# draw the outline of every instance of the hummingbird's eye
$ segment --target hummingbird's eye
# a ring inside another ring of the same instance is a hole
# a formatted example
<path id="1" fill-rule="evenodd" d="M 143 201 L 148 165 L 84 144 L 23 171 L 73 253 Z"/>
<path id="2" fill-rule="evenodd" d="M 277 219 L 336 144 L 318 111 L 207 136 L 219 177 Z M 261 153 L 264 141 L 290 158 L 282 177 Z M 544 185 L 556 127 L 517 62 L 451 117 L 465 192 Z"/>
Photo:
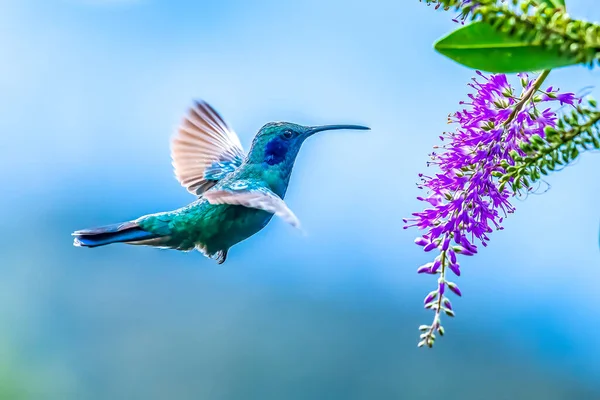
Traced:
<path id="1" fill-rule="evenodd" d="M 293 134 L 294 133 L 290 130 L 286 130 L 283 132 L 283 136 L 287 139 L 288 139 L 292 138 Z"/>

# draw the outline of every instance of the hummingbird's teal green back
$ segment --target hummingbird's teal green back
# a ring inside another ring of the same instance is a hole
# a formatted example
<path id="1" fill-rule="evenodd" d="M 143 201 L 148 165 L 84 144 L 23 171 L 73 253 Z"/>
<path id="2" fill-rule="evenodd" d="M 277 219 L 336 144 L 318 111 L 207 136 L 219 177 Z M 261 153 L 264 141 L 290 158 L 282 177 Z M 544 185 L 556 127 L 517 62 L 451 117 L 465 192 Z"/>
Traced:
<path id="1" fill-rule="evenodd" d="M 267 225 L 273 215 L 277 215 L 294 226 L 299 227 L 299 221 L 283 200 L 288 186 L 295 161 L 303 142 L 313 134 L 324 130 L 343 129 L 369 129 L 363 126 L 347 125 L 337 125 L 310 127 L 284 122 L 269 123 L 263 126 L 253 140 L 250 150 L 246 156 L 236 135 L 214 109 L 204 102 L 199 102 L 189 111 L 172 142 L 171 153 L 176 176 L 180 184 L 199 197 L 196 201 L 177 210 L 143 216 L 134 221 L 74 232 L 76 246 L 95 247 L 118 242 L 137 245 L 146 245 L 187 251 L 197 249 L 209 257 L 215 257 L 220 264 L 225 261 L 229 248 L 254 234 Z"/>

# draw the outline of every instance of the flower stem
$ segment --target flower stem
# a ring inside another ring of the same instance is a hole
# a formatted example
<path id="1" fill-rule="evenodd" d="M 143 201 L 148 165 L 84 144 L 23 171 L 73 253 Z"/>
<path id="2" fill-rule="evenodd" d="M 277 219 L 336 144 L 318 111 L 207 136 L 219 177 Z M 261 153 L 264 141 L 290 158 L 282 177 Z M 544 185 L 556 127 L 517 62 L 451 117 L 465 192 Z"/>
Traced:
<path id="1" fill-rule="evenodd" d="M 504 122 L 504 126 L 508 126 L 510 123 L 521 110 L 524 106 L 533 96 L 537 91 L 545 80 L 551 71 L 552 70 L 544 70 L 537 78 L 531 87 L 522 95 L 520 100 L 516 104 L 508 119 Z"/>
<path id="2" fill-rule="evenodd" d="M 423 341 L 430 349 L 433 345 L 434 339 L 434 332 L 439 329 L 441 325 L 440 320 L 440 315 L 442 308 L 442 303 L 444 297 L 442 293 L 439 293 L 435 308 L 435 313 L 433 321 L 431 325 L 427 331 Z M 439 282 L 445 285 L 445 281 L 446 263 L 447 261 L 446 256 L 446 252 L 445 250 L 441 252 L 441 258 L 440 275 Z"/>

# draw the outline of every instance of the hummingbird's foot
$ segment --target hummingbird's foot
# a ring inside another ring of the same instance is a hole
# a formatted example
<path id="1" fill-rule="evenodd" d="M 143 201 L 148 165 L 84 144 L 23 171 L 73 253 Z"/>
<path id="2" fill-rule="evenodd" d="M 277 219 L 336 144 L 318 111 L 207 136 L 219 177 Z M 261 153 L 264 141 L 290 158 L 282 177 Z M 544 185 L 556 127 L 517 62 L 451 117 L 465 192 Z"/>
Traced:
<path id="1" fill-rule="evenodd" d="M 216 253 L 216 260 L 219 265 L 224 263 L 226 261 L 227 257 L 228 250 L 221 250 Z"/>

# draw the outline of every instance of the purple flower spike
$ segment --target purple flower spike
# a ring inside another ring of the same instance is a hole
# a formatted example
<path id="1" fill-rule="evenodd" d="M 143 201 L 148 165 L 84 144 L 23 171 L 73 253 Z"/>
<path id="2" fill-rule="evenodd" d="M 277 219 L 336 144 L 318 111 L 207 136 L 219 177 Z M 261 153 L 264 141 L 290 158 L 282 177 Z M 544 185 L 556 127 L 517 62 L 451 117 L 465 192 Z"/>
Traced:
<path id="1" fill-rule="evenodd" d="M 514 158 L 527 156 L 520 146 L 524 143 L 531 143 L 534 136 L 545 137 L 545 129 L 557 127 L 558 117 L 551 107 L 565 104 L 573 106 L 582 101 L 572 93 L 561 93 L 554 87 L 548 87 L 546 91 L 531 92 L 537 87 L 535 79 L 524 73 L 517 74 L 522 88 L 515 89 L 504 74 L 487 75 L 477 70 L 477 75 L 469 85 L 473 90 L 466 101 L 460 102 L 460 109 L 449 116 L 449 122 L 454 124 L 455 130 L 443 134 L 443 140 L 430 155 L 428 166 L 434 166 L 436 170 L 426 174 L 420 172 L 418 186 L 424 192 L 417 198 L 424 203 L 423 210 L 412 214 L 405 222 L 405 227 L 415 227 L 425 232 L 414 241 L 426 252 L 436 251 L 432 262 L 418 269 L 418 273 L 439 274 L 438 295 L 443 296 L 446 284 L 455 295 L 463 296 L 456 284 L 446 281 L 446 273 L 450 270 L 457 276 L 461 275 L 458 256 L 472 256 L 478 253 L 478 246 L 487 247 L 493 230 L 503 230 L 502 224 L 505 217 L 515 212 L 515 208 L 509 200 L 517 194 L 513 190 L 514 177 L 501 184 L 499 177 L 506 175 L 508 169 L 516 164 Z M 442 311 L 431 302 L 430 307 L 436 313 L 431 326 L 439 326 L 442 312 L 450 316 L 454 315 L 450 305 Z M 432 340 L 433 327 L 424 340 Z M 533 190 L 526 187 L 523 191 Z"/>

